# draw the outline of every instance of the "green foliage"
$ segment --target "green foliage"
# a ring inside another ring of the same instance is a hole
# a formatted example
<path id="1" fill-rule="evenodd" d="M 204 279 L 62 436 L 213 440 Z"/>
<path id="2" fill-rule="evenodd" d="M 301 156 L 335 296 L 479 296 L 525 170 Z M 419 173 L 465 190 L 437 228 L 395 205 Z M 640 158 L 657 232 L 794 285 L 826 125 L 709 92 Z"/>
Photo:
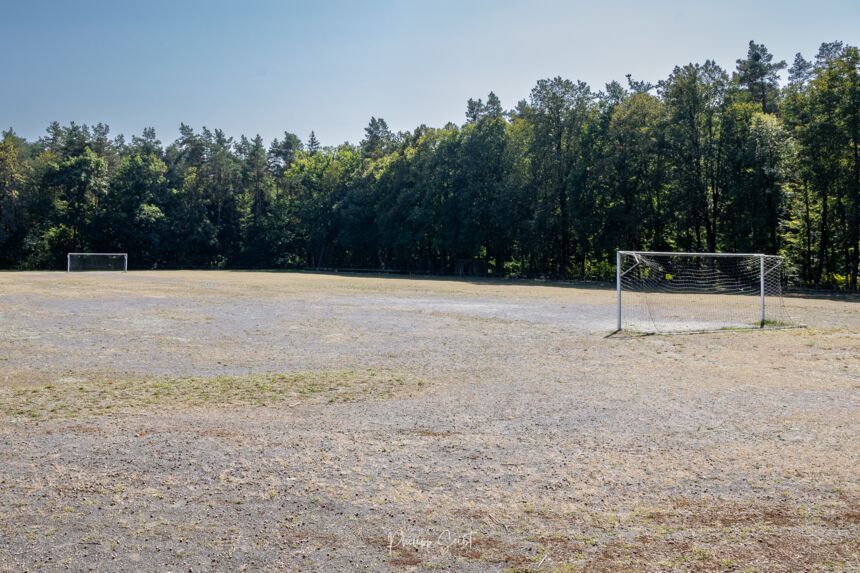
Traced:
<path id="1" fill-rule="evenodd" d="M 24 214 L 24 208 L 22 204 L 30 168 L 23 155 L 26 144 L 11 131 L 3 132 L 0 144 L 0 264 L 12 264 L 21 254 L 21 242 L 23 238 Z"/>
<path id="2" fill-rule="evenodd" d="M 746 251 L 784 254 L 796 283 L 856 290 L 860 257 L 860 51 L 839 42 L 823 44 L 813 60 L 796 55 L 784 88 L 778 83 L 786 62 L 775 60 L 765 46 L 751 42 L 732 75 L 711 61 L 677 67 L 657 85 L 627 77 L 626 87 L 613 81 L 598 93 L 585 84 L 558 77 L 538 81 L 528 98 L 506 112 L 496 94 L 467 101 L 464 124 L 394 133 L 383 118 L 372 117 L 359 144 L 325 148 L 312 131 L 305 145 L 289 131 L 266 147 L 261 137 L 232 139 L 218 129 L 196 131 L 183 123 L 177 140 L 164 147 L 150 128 L 127 143 L 120 137 L 110 140 L 108 127 L 51 123 L 44 138 L 30 143 L 7 131 L 0 142 L 0 267 L 61 268 L 68 250 L 126 250 L 132 267 L 349 268 L 451 273 L 461 269 L 486 269 L 494 275 L 606 279 L 612 277 L 615 249 Z"/>
<path id="3" fill-rule="evenodd" d="M 776 111 L 779 83 L 779 72 L 786 68 L 786 61 L 773 62 L 773 57 L 764 45 L 750 40 L 747 58 L 737 60 L 737 82 L 747 89 L 751 100 L 757 103 L 763 113 Z"/>

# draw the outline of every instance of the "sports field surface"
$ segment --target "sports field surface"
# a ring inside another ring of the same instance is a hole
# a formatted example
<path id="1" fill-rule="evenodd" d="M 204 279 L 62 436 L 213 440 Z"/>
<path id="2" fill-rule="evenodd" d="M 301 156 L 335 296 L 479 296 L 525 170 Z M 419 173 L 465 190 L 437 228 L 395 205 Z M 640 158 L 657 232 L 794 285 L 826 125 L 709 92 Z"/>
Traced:
<path id="1" fill-rule="evenodd" d="M 590 571 L 860 571 L 860 298 L 788 296 L 787 311 L 807 328 L 666 336 L 613 336 L 615 292 L 597 285 L 292 273 L 154 271 L 122 273 L 0 273 L 0 571 Z"/>

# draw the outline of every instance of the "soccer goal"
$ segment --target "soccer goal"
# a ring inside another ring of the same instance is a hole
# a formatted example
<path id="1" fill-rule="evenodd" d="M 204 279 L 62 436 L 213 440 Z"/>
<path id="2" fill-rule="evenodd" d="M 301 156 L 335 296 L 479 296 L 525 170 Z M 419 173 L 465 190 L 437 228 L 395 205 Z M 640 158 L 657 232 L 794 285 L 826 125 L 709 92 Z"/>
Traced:
<path id="1" fill-rule="evenodd" d="M 68 253 L 67 258 L 67 272 L 90 271 L 118 271 L 127 272 L 128 255 L 125 253 Z"/>
<path id="2" fill-rule="evenodd" d="M 617 256 L 616 287 L 617 291 L 617 328 L 645 332 L 688 332 L 754 328 L 796 326 L 788 314 L 783 299 L 783 259 L 779 256 L 756 254 L 618 251 Z"/>

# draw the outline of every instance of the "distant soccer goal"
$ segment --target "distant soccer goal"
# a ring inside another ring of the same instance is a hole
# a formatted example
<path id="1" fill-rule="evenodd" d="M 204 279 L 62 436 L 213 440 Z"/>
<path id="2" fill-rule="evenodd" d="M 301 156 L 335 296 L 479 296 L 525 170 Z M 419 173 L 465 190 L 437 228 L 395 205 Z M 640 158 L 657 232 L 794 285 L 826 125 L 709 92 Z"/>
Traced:
<path id="1" fill-rule="evenodd" d="M 128 255 L 125 253 L 68 253 L 67 258 L 67 272 L 92 271 L 116 271 L 127 272 L 128 262 Z"/>
<path id="2" fill-rule="evenodd" d="M 783 298 L 783 259 L 779 256 L 756 254 L 618 251 L 617 256 L 616 288 L 617 292 L 617 329 L 645 332 L 687 332 L 774 327 L 797 326 L 786 310 Z"/>

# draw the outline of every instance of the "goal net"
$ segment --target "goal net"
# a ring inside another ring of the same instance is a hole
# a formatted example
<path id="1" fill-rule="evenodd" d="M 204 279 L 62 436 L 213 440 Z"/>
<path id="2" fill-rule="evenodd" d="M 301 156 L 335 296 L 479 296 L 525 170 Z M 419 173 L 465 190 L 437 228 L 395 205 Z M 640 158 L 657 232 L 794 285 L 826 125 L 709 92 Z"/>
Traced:
<path id="1" fill-rule="evenodd" d="M 127 262 L 128 258 L 126 253 L 69 253 L 67 256 L 67 272 L 86 271 L 127 271 Z"/>
<path id="2" fill-rule="evenodd" d="M 786 311 L 783 299 L 783 259 L 778 256 L 758 254 L 691 253 L 672 253 L 619 251 L 617 255 L 617 328 L 646 332 L 688 332 L 746 328 L 782 327 L 796 325 Z"/>

